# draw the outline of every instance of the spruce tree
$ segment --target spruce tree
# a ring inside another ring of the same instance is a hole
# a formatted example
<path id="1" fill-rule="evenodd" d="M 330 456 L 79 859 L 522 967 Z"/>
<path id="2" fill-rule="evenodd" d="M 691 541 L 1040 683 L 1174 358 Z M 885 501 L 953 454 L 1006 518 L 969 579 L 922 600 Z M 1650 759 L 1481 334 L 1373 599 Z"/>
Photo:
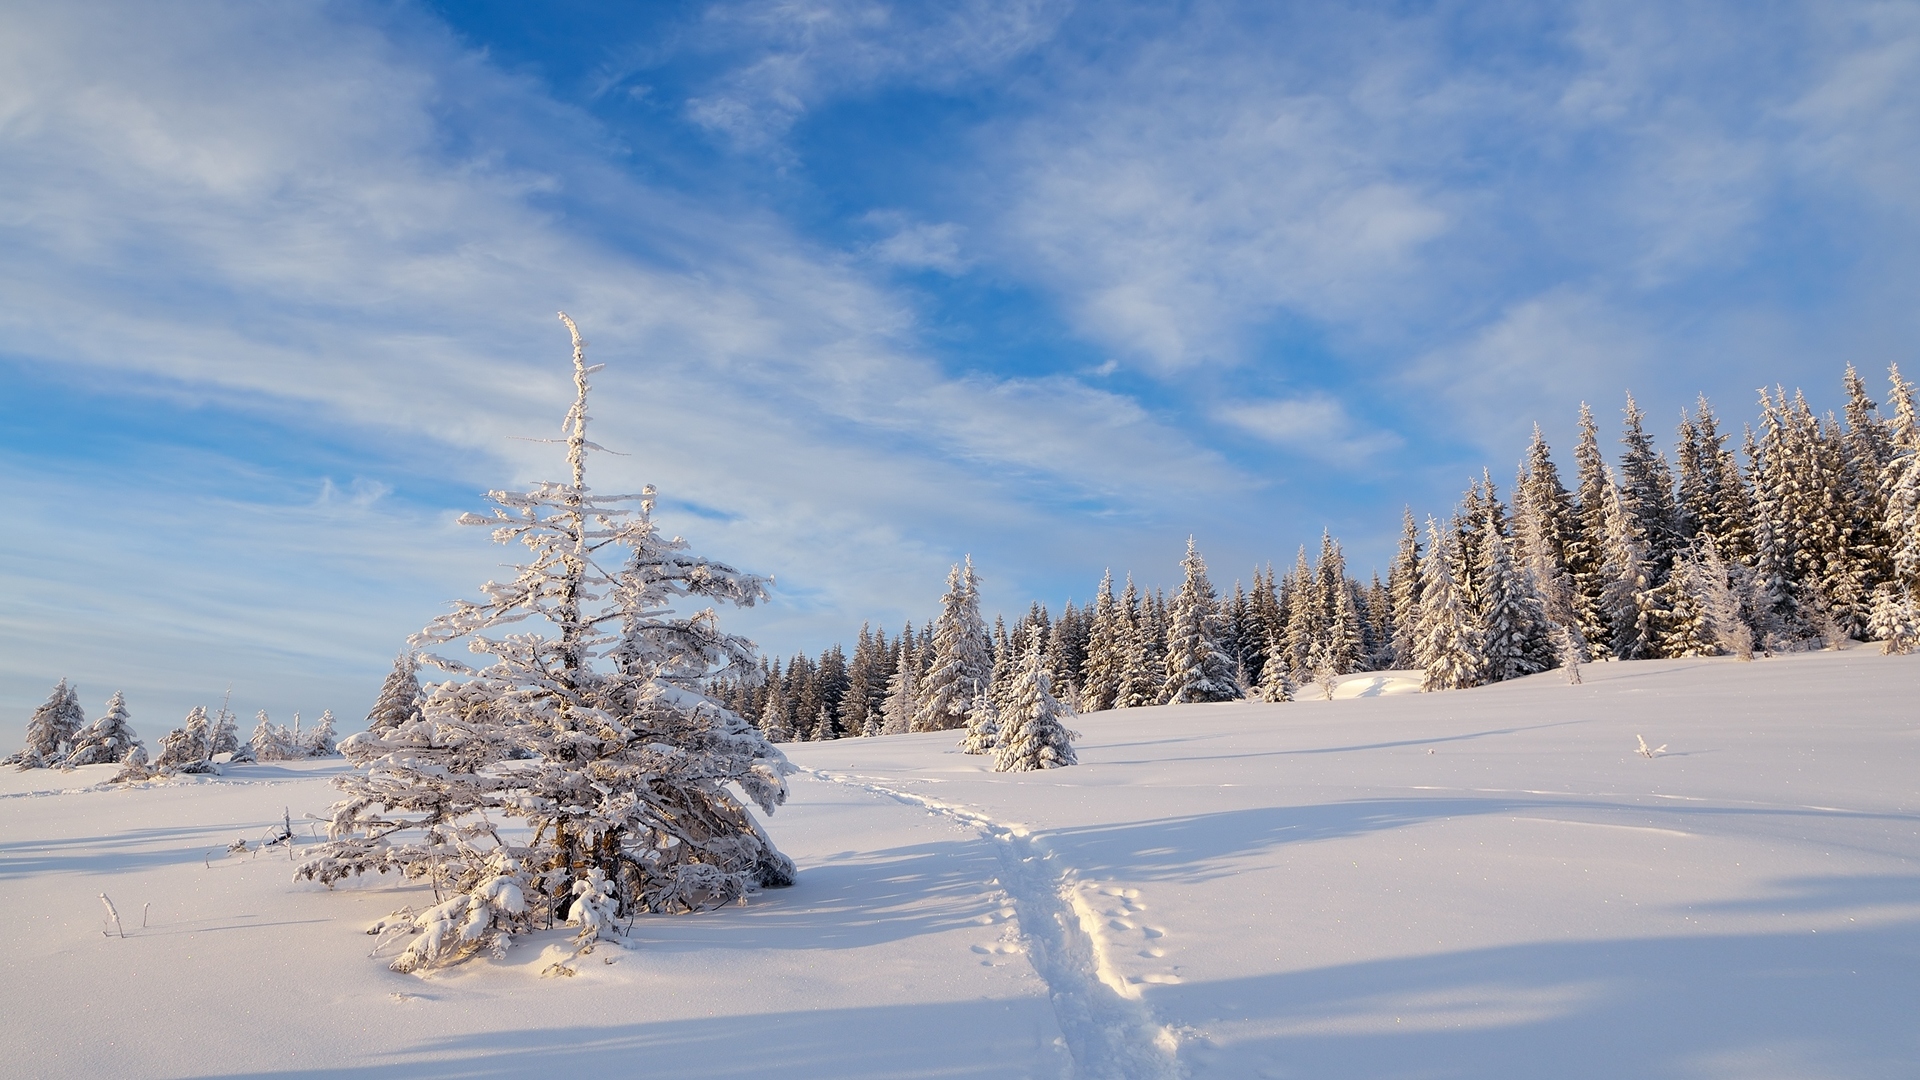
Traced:
<path id="1" fill-rule="evenodd" d="M 1625 410 L 1624 451 L 1621 458 L 1621 479 L 1617 487 L 1618 496 L 1638 535 L 1646 546 L 1653 584 L 1661 582 L 1680 546 L 1679 530 L 1676 526 L 1672 474 L 1664 456 L 1657 451 L 1643 425 L 1644 416 L 1629 393 Z"/>
<path id="2" fill-rule="evenodd" d="M 882 734 L 903 734 L 912 730 L 912 721 L 919 709 L 919 682 L 921 667 L 913 629 L 910 622 L 896 643 L 900 654 L 893 674 L 889 680 L 888 693 L 884 704 Z"/>
<path id="3" fill-rule="evenodd" d="M 1436 520 L 1428 518 L 1428 549 L 1422 568 L 1423 593 L 1416 625 L 1416 659 L 1424 672 L 1423 689 L 1428 692 L 1469 687 L 1482 683 L 1487 663 L 1477 613 L 1458 587 L 1455 562 L 1460 557 L 1455 547 L 1453 530 L 1441 530 Z"/>
<path id="4" fill-rule="evenodd" d="M 1888 564 L 1893 583 L 1910 594 L 1920 592 L 1920 410 L 1916 409 L 1913 385 L 1903 382 L 1896 366 L 1891 372 L 1894 413 L 1889 440 L 1889 460 L 1882 473 L 1885 507 L 1883 531 L 1888 539 Z"/>
<path id="5" fill-rule="evenodd" d="M 1164 680 L 1164 669 L 1155 654 L 1152 604 L 1150 598 L 1142 598 L 1129 573 L 1124 593 L 1117 607 L 1122 655 L 1119 686 L 1116 696 L 1116 708 L 1146 707 L 1158 704 Z"/>
<path id="6" fill-rule="evenodd" d="M 153 770 L 163 775 L 212 773 L 216 771 L 212 761 L 212 737 L 210 720 L 205 706 L 196 706 L 191 710 L 182 726 L 171 731 L 162 738 L 160 749 L 152 764 Z"/>
<path id="7" fill-rule="evenodd" d="M 993 658 L 989 633 L 979 611 L 978 582 L 969 556 L 963 565 L 955 565 L 950 572 L 947 591 L 942 600 L 942 611 L 934 626 L 931 657 L 920 691 L 919 707 L 912 724 L 915 731 L 953 730 L 964 727 L 975 695 L 989 689 Z"/>
<path id="8" fill-rule="evenodd" d="M 1084 712 L 1103 711 L 1117 707 L 1125 660 L 1125 644 L 1123 639 L 1121 618 L 1113 592 L 1111 573 L 1109 568 L 1103 576 L 1093 604 L 1082 671 L 1080 706 Z"/>
<path id="9" fill-rule="evenodd" d="M 422 691 L 418 677 L 418 661 L 410 651 L 402 651 L 395 659 L 392 671 L 385 677 L 374 705 L 366 718 L 369 731 L 392 731 L 417 716 Z"/>
<path id="10" fill-rule="evenodd" d="M 1607 491 L 1607 527 L 1604 570 L 1606 585 L 1601 600 L 1611 628 L 1610 652 L 1615 659 L 1630 660 L 1649 658 L 1656 656 L 1661 611 L 1649 546 L 1639 533 L 1639 519 L 1630 512 L 1619 488 L 1609 484 Z"/>
<path id="11" fill-rule="evenodd" d="M 1050 674 L 1064 699 L 1082 700 L 1082 673 L 1085 667 L 1090 641 L 1089 627 L 1085 615 L 1069 599 L 1059 619 L 1054 621 L 1045 652 Z"/>
<path id="12" fill-rule="evenodd" d="M 76 733 L 73 739 L 73 748 L 64 762 L 70 767 L 92 764 L 122 763 L 127 761 L 129 754 L 143 745 L 132 730 L 129 713 L 122 693 L 117 691 L 109 701 L 102 716 Z"/>
<path id="13" fill-rule="evenodd" d="M 1273 703 L 1293 701 L 1297 690 L 1288 665 L 1283 657 L 1284 645 L 1276 634 L 1269 637 L 1267 656 L 1263 665 L 1261 678 L 1257 688 L 1257 696 L 1261 701 Z"/>
<path id="14" fill-rule="evenodd" d="M 1407 669 L 1419 666 L 1416 657 L 1417 626 L 1422 590 L 1420 571 L 1421 553 L 1418 531 L 1411 508 L 1404 509 L 1403 529 L 1400 544 L 1389 570 L 1388 586 L 1393 607 L 1394 633 L 1390 668 Z"/>
<path id="15" fill-rule="evenodd" d="M 1496 520 L 1490 515 L 1483 527 L 1480 550 L 1482 590 L 1479 615 L 1486 678 L 1491 681 L 1504 681 L 1545 670 L 1551 660 L 1552 648 L 1544 610 L 1528 576 L 1517 571 L 1512 562 L 1508 539 L 1499 532 Z"/>
<path id="16" fill-rule="evenodd" d="M 1215 593 L 1207 576 L 1205 564 L 1190 536 L 1186 556 L 1182 559 L 1183 582 L 1170 607 L 1164 699 L 1173 704 L 1235 700 L 1243 695 L 1235 676 L 1236 664 L 1223 645 L 1224 621 L 1218 611 Z"/>
<path id="17" fill-rule="evenodd" d="M 969 714 L 965 737 L 961 744 L 964 752 L 971 755 L 982 755 L 995 753 L 1000 741 L 999 709 L 988 694 L 983 692 L 977 695 Z"/>
<path id="18" fill-rule="evenodd" d="M 1587 403 L 1580 403 L 1579 437 L 1576 449 L 1578 488 L 1574 506 L 1574 523 L 1566 544 L 1566 560 L 1573 590 L 1570 600 L 1580 635 L 1585 639 L 1594 659 L 1610 658 L 1612 634 L 1603 601 L 1607 578 L 1605 568 L 1607 506 L 1612 483 L 1598 445 L 1597 426 Z"/>
<path id="19" fill-rule="evenodd" d="M 1054 697 L 1040 648 L 1037 643 L 1028 649 L 1021 661 L 1007 712 L 999 718 L 1000 734 L 995 759 L 996 771 L 1004 772 L 1036 770 L 1070 766 L 1078 762 L 1071 740 L 1076 736 L 1064 723 L 1073 716 L 1073 711 Z"/>
<path id="20" fill-rule="evenodd" d="M 716 679 L 746 676 L 756 666 L 752 643 L 720 631 L 712 608 L 681 615 L 687 602 L 755 603 L 767 596 L 765 580 L 687 553 L 687 542 L 658 531 L 652 487 L 635 496 L 600 496 L 585 485 L 588 377 L 584 340 L 563 313 L 572 338 L 576 398 L 564 424 L 571 478 L 520 492 L 491 491 L 494 517 L 463 516 L 467 524 L 492 526 L 495 542 L 524 544 L 531 556 L 510 582 L 486 584 L 483 600 L 459 602 L 409 642 L 415 647 L 462 643 L 491 662 L 479 667 L 428 653 L 423 660 L 463 678 L 435 685 L 421 704 L 419 718 L 390 731 L 357 733 L 340 746 L 356 770 L 336 781 L 347 797 L 335 805 L 327 843 L 299 869 L 299 876 L 329 884 L 364 873 L 394 870 L 407 879 L 431 882 L 446 900 L 400 920 L 420 934 L 391 966 L 402 972 L 437 967 L 505 944 L 514 934 L 569 917 L 578 901 L 611 895 L 621 912 L 694 910 L 731 902 L 755 888 L 791 884 L 794 867 L 774 846 L 739 796 L 769 813 L 784 801 L 790 764 L 759 732 L 708 694 Z"/>
<path id="21" fill-rule="evenodd" d="M 1303 545 L 1298 552 L 1287 598 L 1285 646 L 1285 660 L 1296 682 L 1312 677 L 1311 655 L 1324 630 L 1320 613 L 1323 609 L 1318 592 L 1318 578 L 1308 564 L 1306 552 Z"/>
<path id="22" fill-rule="evenodd" d="M 5 759 L 5 764 L 14 764 L 22 770 L 50 766 L 60 763 L 73 748 L 76 733 L 87 723 L 75 689 L 63 678 L 56 686 L 46 701 L 35 710 L 29 721 L 26 732 L 26 744 L 21 751 Z"/>

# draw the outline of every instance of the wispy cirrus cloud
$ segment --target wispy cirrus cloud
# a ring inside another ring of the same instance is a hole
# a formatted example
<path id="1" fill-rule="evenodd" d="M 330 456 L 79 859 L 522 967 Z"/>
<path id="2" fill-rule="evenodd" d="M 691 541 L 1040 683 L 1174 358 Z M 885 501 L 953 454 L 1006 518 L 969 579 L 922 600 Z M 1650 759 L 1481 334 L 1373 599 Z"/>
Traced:
<path id="1" fill-rule="evenodd" d="M 898 3 L 881 0 L 749 0 L 714 4 L 706 10 L 695 46 L 740 57 L 686 103 L 690 118 L 746 149 L 772 149 L 805 112 L 833 99 L 885 84 L 943 89 L 990 74 L 1049 39 L 1071 8 L 1070 0 L 944 0 L 934 3 Z"/>
<path id="2" fill-rule="evenodd" d="M 609 367 L 596 381 L 596 440 L 632 455 L 596 461 L 599 485 L 659 484 L 670 516 L 677 496 L 721 512 L 699 523 L 703 548 L 782 576 L 790 602 L 741 621 L 781 639 L 916 605 L 971 530 L 1001 528 L 1011 539 L 1052 518 L 1059 500 L 1101 506 L 1145 487 L 1195 491 L 1232 482 L 1233 469 L 1176 430 L 1074 382 L 953 376 L 915 349 L 913 310 L 831 250 L 799 238 L 771 216 L 643 185 L 594 156 L 590 122 L 422 25 L 407 25 L 408 43 L 324 9 L 276 11 L 212 0 L 191 20 L 131 4 L 103 32 L 93 15 L 47 5 L 0 16 L 0 283 L 0 347 L 10 362 L 55 372 L 114 371 L 123 386 L 299 416 L 301 424 L 376 443 L 385 431 L 451 448 L 448 480 L 477 489 L 552 473 L 551 448 L 510 438 L 546 435 L 566 408 L 565 341 L 552 312 L 571 310 Z M 406 534 L 403 546 L 485 543 L 405 524 L 426 509 L 381 493 L 400 486 L 373 466 L 362 480 L 323 483 L 307 504 L 368 522 L 333 538 L 396 575 L 411 557 L 372 535 Z M 241 595 L 264 596 L 286 571 L 273 552 L 325 544 L 293 515 L 264 511 L 247 517 L 257 559 L 170 540 L 182 582 L 217 572 Z M 108 534 L 3 572 L 108 607 L 116 584 L 93 567 L 130 559 L 137 536 Z M 245 643 L 227 648 L 203 639 L 166 660 L 212 684 Z M 5 674 L 10 702 L 43 695 L 37 653 L 14 649 Z M 68 624 L 50 637 L 27 619 L 0 621 L 6 637 L 84 651 L 85 627 Z M 426 559 L 441 597 L 471 590 L 466 561 Z M 98 504 L 126 503 L 132 493 L 112 477 L 83 473 Z M 128 612 L 128 633 L 159 644 L 157 606 Z M 227 520 L 217 489 L 181 489 L 180 501 Z M 391 611 L 370 611 L 360 631 L 389 652 Z M 922 238 L 921 262 L 938 256 L 937 231 Z M 293 647 L 274 661 L 291 672 L 304 660 Z"/>

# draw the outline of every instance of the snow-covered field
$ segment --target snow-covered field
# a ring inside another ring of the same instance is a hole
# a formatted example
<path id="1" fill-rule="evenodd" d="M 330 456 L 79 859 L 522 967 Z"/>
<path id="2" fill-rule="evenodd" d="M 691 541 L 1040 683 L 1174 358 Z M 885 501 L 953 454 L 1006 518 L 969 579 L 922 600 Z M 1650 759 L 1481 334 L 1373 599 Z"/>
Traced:
<path id="1" fill-rule="evenodd" d="M 1404 696 L 1391 680 L 1342 684 L 1339 701 L 1168 707 L 1079 717 L 1081 767 L 996 775 L 941 734 L 794 746 L 794 798 L 768 825 L 803 870 L 799 885 L 714 914 L 639 920 L 626 948 L 601 946 L 567 977 L 539 977 L 561 952 L 562 931 L 427 979 L 390 973 L 360 928 L 419 894 L 377 882 L 335 891 L 293 882 L 286 850 L 228 856 L 231 840 L 257 841 L 282 819 L 324 812 L 338 763 L 237 766 L 225 778 L 127 790 L 88 788 L 113 770 L 0 772 L 0 1074 L 30 1076 L 343 1075 L 347 1076 L 1052 1077 L 1920 1077 L 1920 656 L 1884 658 L 1864 648 L 1755 661 L 1663 661 L 1591 666 L 1577 688 L 1551 674 L 1470 691 Z M 117 905 L 127 936 L 103 937 L 102 891 Z M 1651 760 L 1633 752 L 1640 735 L 1668 752 Z"/>

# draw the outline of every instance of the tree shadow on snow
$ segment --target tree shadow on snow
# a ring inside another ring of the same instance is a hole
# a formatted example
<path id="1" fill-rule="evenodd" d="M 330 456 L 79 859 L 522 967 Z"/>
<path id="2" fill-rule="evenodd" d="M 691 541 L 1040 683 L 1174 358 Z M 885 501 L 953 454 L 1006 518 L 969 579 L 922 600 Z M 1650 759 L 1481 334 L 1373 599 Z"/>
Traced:
<path id="1" fill-rule="evenodd" d="M 978 925 L 1005 904 L 991 883 L 1003 872 L 994 848 L 974 840 L 955 840 L 904 846 L 802 864 L 795 886 L 756 893 L 746 904 L 685 916 L 644 916 L 633 922 L 633 934 L 647 951 L 667 953 L 727 949 L 783 951 L 856 948 Z"/>
<path id="2" fill-rule="evenodd" d="M 1584 822 L 1610 823 L 1610 819 L 1630 820 L 1638 827 L 1651 820 L 1681 831 L 1704 819 L 1827 821 L 1867 819 L 1916 823 L 1920 815 L 1782 807 L 1720 806 L 1680 803 L 1648 804 L 1581 797 L 1536 797 L 1493 794 L 1365 799 L 1293 806 L 1261 807 L 1162 819 L 1048 830 L 1044 833 L 1085 876 L 1135 880 L 1205 881 L 1244 870 L 1243 857 L 1287 845 L 1358 836 L 1448 819 L 1519 814 L 1553 814 Z"/>
<path id="3" fill-rule="evenodd" d="M 563 1076 L 747 1078 L 780 1077 L 803 1078 L 985 1080 L 1017 1076 L 1059 1075 L 1062 1055 L 1050 1045 L 1058 1035 L 1046 1000 L 1040 999 L 860 1007 L 592 1026 L 495 1030 L 430 1038 L 389 1052 L 390 1061 L 352 1067 L 314 1065 L 267 1072 L 222 1074 L 235 1078 L 345 1078 L 349 1080 L 440 1078 L 467 1080 Z"/>
<path id="4" fill-rule="evenodd" d="M 226 844 L 237 838 L 256 845 L 264 833 L 277 830 L 280 820 L 254 822 L 131 829 L 106 835 L 17 841 L 6 846 L 0 861 L 0 879 L 58 873 L 97 873 L 108 874 L 209 860 L 217 865 L 225 855 Z"/>
<path id="5" fill-rule="evenodd" d="M 1920 980 L 1913 977 L 1912 958 L 1920 953 L 1920 922 L 1829 932 L 1674 937 L 1520 945 L 1373 962 L 1253 978 L 1148 988 L 1146 1002 L 1163 1015 L 1212 1019 L 1213 1040 L 1185 1050 L 1196 1075 L 1316 1078 L 1468 1078 L 1481 1079 L 1784 1076 L 1907 1077 L 1920 1059 Z"/>

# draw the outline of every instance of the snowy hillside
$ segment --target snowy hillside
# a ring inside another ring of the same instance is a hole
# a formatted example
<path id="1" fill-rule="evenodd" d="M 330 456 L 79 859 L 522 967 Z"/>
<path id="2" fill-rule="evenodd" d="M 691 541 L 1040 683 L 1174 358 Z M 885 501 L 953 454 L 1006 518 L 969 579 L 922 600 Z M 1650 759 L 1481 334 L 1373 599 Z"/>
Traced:
<path id="1" fill-rule="evenodd" d="M 339 761 L 232 767 L 227 776 L 122 790 L 87 788 L 114 769 L 0 771 L 0 895 L 4 1072 L 24 1076 L 344 1075 L 349 1077 L 579 1075 L 854 1077 L 1909 1077 L 1920 1052 L 1920 660 L 1854 649 L 1754 661 L 1676 660 L 1590 665 L 1579 687 L 1551 673 L 1468 691 L 1411 695 L 1382 675 L 1353 676 L 1332 700 L 1129 709 L 1078 717 L 1080 767 L 1005 775 L 954 748 L 958 732 L 788 745 L 801 774 L 768 830 L 800 867 L 799 884 L 711 914 L 640 919 L 627 943 L 571 960 L 572 975 L 539 976 L 567 954 L 563 929 L 428 978 L 392 974 L 360 930 L 419 891 L 371 882 L 332 891 L 294 881 L 285 848 L 228 855 L 233 840 L 260 841 L 291 811 L 303 850 L 314 845 L 302 816 L 326 811 Z M 126 937 L 104 937 L 101 892 L 116 904 Z"/>

